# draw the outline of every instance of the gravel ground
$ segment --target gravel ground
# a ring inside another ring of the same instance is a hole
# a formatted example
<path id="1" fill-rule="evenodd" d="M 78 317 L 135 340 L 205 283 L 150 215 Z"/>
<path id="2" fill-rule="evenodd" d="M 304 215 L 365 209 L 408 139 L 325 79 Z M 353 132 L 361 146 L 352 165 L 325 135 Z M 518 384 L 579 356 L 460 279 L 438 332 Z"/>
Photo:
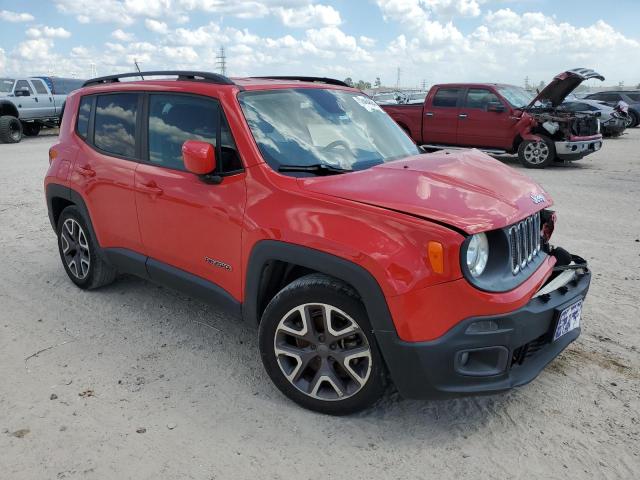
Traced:
<path id="1" fill-rule="evenodd" d="M 82 292 L 67 279 L 57 254 L 55 238 L 47 218 L 42 188 L 49 146 L 56 140 L 52 135 L 26 139 L 19 145 L 0 145 L 0 363 L 0 477 L 10 479 L 98 478 L 105 479 L 385 478 L 392 479 L 453 478 L 636 478 L 640 467 L 640 333 L 638 329 L 640 281 L 640 128 L 620 138 L 606 141 L 602 151 L 572 165 L 528 172 L 554 197 L 560 220 L 553 241 L 587 258 L 595 274 L 584 312 L 582 336 L 529 385 L 500 395 L 442 401 L 406 401 L 392 394 L 373 410 L 346 418 L 334 418 L 305 411 L 287 400 L 270 383 L 257 354 L 256 329 L 183 295 L 128 276 L 100 291 Z"/>

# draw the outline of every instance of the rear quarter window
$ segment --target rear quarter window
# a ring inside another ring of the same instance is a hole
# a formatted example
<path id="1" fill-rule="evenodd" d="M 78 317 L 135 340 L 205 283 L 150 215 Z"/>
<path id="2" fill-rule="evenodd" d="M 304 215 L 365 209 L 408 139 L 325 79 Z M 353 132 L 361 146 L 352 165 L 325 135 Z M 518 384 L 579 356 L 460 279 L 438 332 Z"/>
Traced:
<path id="1" fill-rule="evenodd" d="M 81 100 L 79 105 L 76 129 L 77 134 L 82 138 L 86 140 L 88 136 L 89 125 L 89 121 L 91 113 L 93 98 L 91 97 L 83 97 Z"/>

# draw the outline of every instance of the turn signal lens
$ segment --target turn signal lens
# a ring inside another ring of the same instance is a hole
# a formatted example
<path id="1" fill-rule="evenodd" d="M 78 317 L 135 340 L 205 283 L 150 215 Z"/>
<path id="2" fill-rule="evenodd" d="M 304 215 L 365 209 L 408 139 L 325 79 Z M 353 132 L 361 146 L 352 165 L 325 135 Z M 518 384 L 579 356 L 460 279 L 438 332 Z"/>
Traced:
<path id="1" fill-rule="evenodd" d="M 55 148 L 50 148 L 49 151 L 49 162 L 51 166 L 51 164 L 56 157 L 57 159 L 58 154 L 57 150 L 53 149 Z"/>
<path id="2" fill-rule="evenodd" d="M 428 243 L 428 254 L 431 265 L 434 272 L 440 274 L 444 273 L 444 251 L 443 246 L 440 242 L 430 241 Z"/>

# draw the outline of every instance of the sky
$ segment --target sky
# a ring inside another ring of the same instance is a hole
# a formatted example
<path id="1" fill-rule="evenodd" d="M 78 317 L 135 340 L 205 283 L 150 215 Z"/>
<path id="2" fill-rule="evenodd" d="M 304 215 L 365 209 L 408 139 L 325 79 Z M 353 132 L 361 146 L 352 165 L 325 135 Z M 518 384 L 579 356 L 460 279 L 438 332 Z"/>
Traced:
<path id="1" fill-rule="evenodd" d="M 578 67 L 592 68 L 606 77 L 605 85 L 637 86 L 640 82 L 640 0 L 591 1 L 587 0 L 335 0 L 0 0 L 0 76 L 47 74 L 83 78 L 132 71 L 136 59 L 143 70 L 176 69 L 220 71 L 217 58 L 220 47 L 225 47 L 228 76 L 269 75 L 305 75 L 360 79 L 373 83 L 379 76 L 383 85 L 396 86 L 399 68 L 401 87 L 454 81 L 492 81 L 523 85 L 526 76 L 534 86 L 565 70 Z"/>

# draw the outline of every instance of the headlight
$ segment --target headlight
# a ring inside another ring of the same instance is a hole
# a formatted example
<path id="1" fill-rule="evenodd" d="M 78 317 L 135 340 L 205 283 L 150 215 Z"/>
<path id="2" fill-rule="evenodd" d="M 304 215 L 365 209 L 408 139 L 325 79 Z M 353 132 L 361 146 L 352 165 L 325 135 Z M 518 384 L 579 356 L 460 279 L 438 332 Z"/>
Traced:
<path id="1" fill-rule="evenodd" d="M 467 266 L 471 274 L 475 277 L 477 277 L 483 273 L 487 264 L 489 253 L 489 246 L 487 236 L 483 232 L 472 236 L 467 246 L 466 257 Z"/>

